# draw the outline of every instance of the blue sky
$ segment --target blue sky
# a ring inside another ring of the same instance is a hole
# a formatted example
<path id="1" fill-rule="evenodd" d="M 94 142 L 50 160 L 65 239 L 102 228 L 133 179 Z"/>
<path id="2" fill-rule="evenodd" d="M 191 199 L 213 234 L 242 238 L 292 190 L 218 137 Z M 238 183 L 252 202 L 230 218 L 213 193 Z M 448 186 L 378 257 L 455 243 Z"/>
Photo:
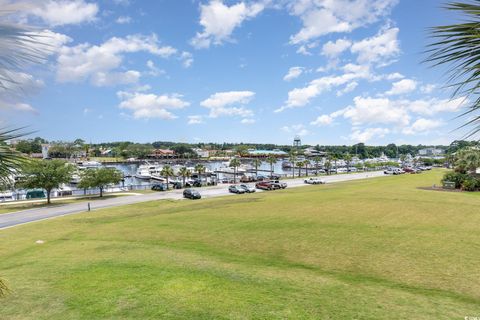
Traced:
<path id="1" fill-rule="evenodd" d="M 463 131 L 452 131 L 462 122 L 454 119 L 462 110 L 464 99 L 449 100 L 451 92 L 442 88 L 446 79 L 441 69 L 432 69 L 421 63 L 428 40 L 427 27 L 453 22 L 455 17 L 441 9 L 438 0 L 351 0 L 209 1 L 173 0 L 153 1 L 127 0 L 92 1 L 84 0 L 39 1 L 35 0 L 16 1 L 0 0 L 3 7 L 9 5 L 19 10 L 3 18 L 35 26 L 49 43 L 48 62 L 28 69 L 21 78 L 29 95 L 0 98 L 0 113 L 4 125 L 29 126 L 39 135 L 50 140 L 68 140 L 80 138 L 93 142 L 128 140 L 142 142 L 156 141 L 211 142 L 256 142 L 290 144 L 295 135 L 301 135 L 303 142 L 311 144 L 353 144 L 359 142 L 370 144 L 404 143 L 421 144 L 447 144 L 463 135 Z"/>

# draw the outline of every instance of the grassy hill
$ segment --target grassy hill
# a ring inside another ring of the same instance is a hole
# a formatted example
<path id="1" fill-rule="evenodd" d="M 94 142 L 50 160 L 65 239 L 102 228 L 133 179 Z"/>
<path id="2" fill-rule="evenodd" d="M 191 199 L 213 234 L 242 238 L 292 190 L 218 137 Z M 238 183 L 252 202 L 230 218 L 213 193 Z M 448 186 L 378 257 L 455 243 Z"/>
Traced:
<path id="1" fill-rule="evenodd" d="M 480 196 L 476 194 L 429 191 L 416 188 L 439 183 L 443 171 L 435 171 L 418 175 L 407 175 L 255 194 L 191 201 L 158 201 L 98 211 L 34 223 L 0 231 L 0 276 L 6 279 L 13 292 L 0 301 L 0 318 L 5 319 L 333 319 L 462 319 L 466 316 L 480 316 Z M 36 244 L 36 240 L 44 240 L 45 244 Z"/>

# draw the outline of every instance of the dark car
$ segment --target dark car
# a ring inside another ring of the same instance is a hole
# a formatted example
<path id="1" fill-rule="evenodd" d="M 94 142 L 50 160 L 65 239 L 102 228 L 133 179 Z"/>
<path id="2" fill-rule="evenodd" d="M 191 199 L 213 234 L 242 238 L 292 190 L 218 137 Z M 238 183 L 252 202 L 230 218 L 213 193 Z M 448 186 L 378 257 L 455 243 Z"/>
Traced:
<path id="1" fill-rule="evenodd" d="M 166 191 L 167 189 L 167 185 L 162 183 L 163 184 L 154 184 L 151 188 L 151 190 L 156 191 Z"/>
<path id="2" fill-rule="evenodd" d="M 230 191 L 228 192 L 234 193 L 241 194 L 245 193 L 245 190 L 239 186 L 235 185 L 230 185 L 228 189 Z"/>
<path id="3" fill-rule="evenodd" d="M 278 175 L 273 174 L 272 176 L 271 174 L 269 178 L 272 180 L 279 180 L 281 177 Z"/>
<path id="4" fill-rule="evenodd" d="M 201 196 L 199 192 L 193 189 L 188 188 L 184 190 L 183 193 L 184 198 L 193 199 L 201 199 Z"/>
<path id="5" fill-rule="evenodd" d="M 173 190 L 174 189 L 182 189 L 182 187 L 183 187 L 181 182 L 171 182 Z"/>

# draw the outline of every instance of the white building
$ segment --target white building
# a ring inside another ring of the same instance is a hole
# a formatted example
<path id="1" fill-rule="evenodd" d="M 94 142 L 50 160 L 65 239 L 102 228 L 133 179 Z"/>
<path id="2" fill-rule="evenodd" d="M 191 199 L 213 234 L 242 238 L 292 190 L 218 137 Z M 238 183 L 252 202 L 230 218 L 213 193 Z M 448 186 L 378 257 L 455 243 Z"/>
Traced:
<path id="1" fill-rule="evenodd" d="M 430 148 L 419 149 L 418 154 L 421 156 L 436 156 L 440 155 L 444 153 L 444 149 Z"/>
<path id="2" fill-rule="evenodd" d="M 204 150 L 199 148 L 194 148 L 193 151 L 199 156 L 197 157 L 204 158 L 209 158 L 210 156 L 210 152 L 208 150 Z"/>

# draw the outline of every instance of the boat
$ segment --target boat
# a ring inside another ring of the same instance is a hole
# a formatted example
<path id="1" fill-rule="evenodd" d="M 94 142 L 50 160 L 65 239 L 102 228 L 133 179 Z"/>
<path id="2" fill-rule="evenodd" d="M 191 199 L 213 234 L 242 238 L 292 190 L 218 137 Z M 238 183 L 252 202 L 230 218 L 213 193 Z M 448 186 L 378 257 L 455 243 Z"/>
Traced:
<path id="1" fill-rule="evenodd" d="M 78 168 L 81 169 L 98 168 L 102 166 L 102 164 L 100 162 L 96 161 L 86 161 L 82 162 L 79 162 L 78 164 Z"/>
<path id="2" fill-rule="evenodd" d="M 136 172 L 135 177 L 139 179 L 150 179 L 153 177 L 152 176 L 156 178 L 160 177 L 162 169 L 163 169 L 160 165 L 156 165 L 147 163 L 139 166 Z"/>

